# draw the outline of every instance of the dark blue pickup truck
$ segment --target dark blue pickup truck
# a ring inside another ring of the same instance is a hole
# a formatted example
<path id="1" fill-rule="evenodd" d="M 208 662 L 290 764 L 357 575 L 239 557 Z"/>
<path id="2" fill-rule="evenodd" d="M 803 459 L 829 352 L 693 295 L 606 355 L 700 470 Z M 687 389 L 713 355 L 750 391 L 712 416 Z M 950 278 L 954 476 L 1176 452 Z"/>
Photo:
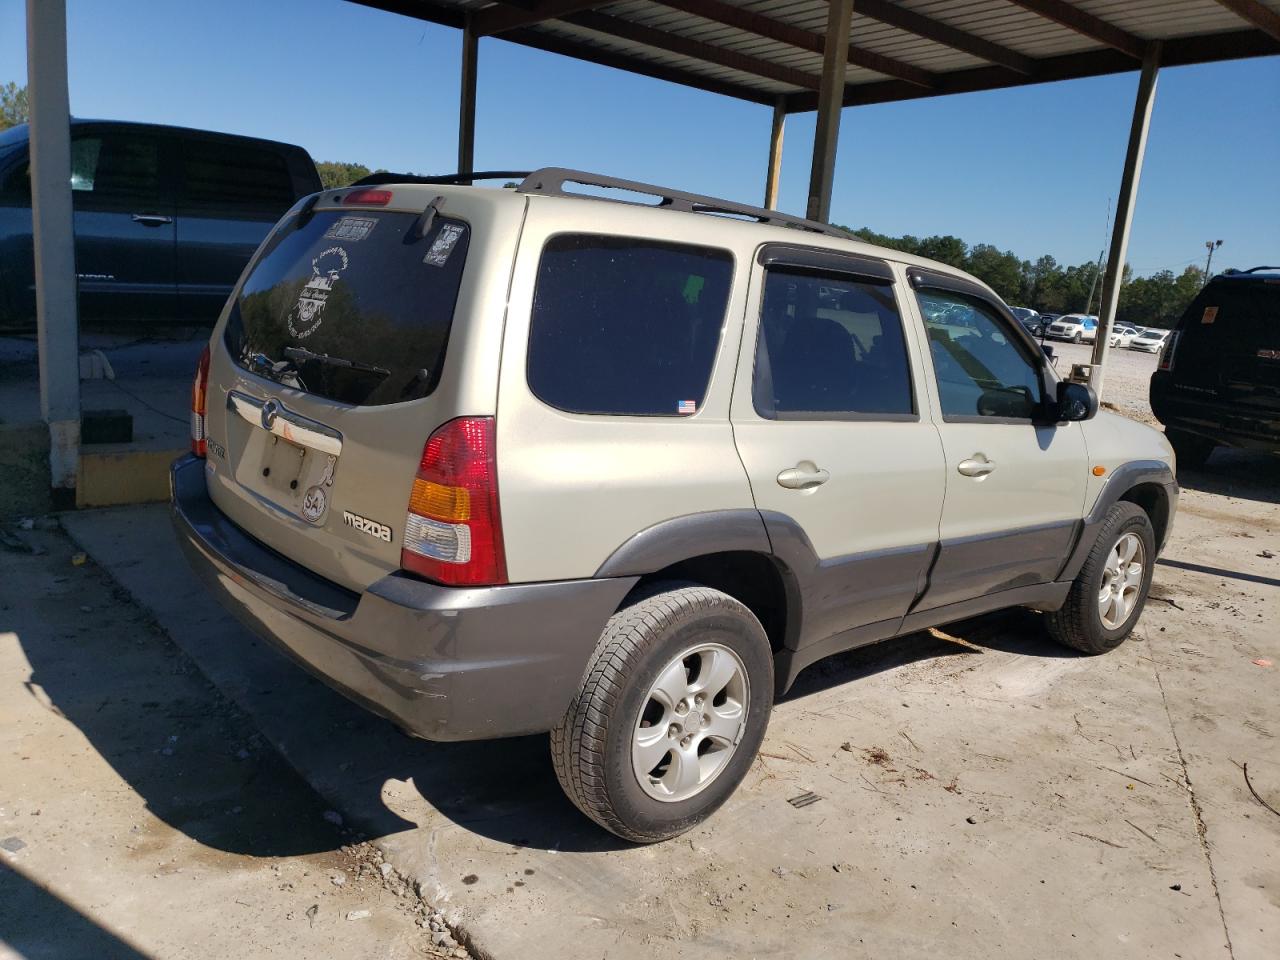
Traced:
<path id="1" fill-rule="evenodd" d="M 322 187 L 313 161 L 302 147 L 252 138 L 159 125 L 76 119 L 71 121 L 71 170 L 81 323 L 99 327 L 136 322 L 213 323 L 246 263 L 269 230 L 299 197 L 318 191 Z M 0 330 L 32 329 L 36 323 L 27 125 L 21 125 L 0 133 Z"/>

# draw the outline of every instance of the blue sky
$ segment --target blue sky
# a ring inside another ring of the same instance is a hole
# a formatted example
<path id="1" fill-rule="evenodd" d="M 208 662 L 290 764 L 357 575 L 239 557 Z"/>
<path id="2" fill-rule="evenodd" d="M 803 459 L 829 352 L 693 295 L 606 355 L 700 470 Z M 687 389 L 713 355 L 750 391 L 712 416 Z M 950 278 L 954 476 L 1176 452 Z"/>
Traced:
<path id="1" fill-rule="evenodd" d="M 459 32 L 336 0 L 230 0 L 199 6 L 155 0 L 68 0 L 71 105 L 74 114 L 177 124 L 263 136 L 302 144 L 318 159 L 354 161 L 395 170 L 445 173 L 456 168 Z M 891 234 L 953 233 L 971 243 L 988 242 L 1030 258 L 1047 252 L 1066 264 L 1092 260 L 1103 246 L 1107 203 L 1118 187 L 1137 74 L 1133 74 L 845 110 L 831 219 Z M 481 40 L 476 161 L 479 168 L 579 167 L 759 203 L 762 192 L 770 118 L 767 108 L 552 55 L 496 40 Z M 1205 240 L 1222 238 L 1218 267 L 1280 263 L 1280 57 L 1162 70 L 1128 261 L 1141 274 L 1203 262 Z M 787 118 L 781 197 L 782 209 L 803 214 L 815 115 Z M 26 80 L 24 1 L 0 0 L 0 82 Z"/>

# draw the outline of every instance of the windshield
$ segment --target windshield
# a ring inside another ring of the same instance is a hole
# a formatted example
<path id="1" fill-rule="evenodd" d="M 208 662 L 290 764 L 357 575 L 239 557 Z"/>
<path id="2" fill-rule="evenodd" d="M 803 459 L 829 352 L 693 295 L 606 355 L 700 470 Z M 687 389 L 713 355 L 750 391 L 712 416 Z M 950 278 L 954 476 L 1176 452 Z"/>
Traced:
<path id="1" fill-rule="evenodd" d="M 331 400 L 354 405 L 379 405 L 418 399 L 432 392 L 440 376 L 469 241 L 469 227 L 459 220 L 436 216 L 425 236 L 418 236 L 421 218 L 418 214 L 360 210 L 321 212 L 281 227 L 237 294 L 226 329 L 225 342 L 236 362 L 247 370 Z"/>

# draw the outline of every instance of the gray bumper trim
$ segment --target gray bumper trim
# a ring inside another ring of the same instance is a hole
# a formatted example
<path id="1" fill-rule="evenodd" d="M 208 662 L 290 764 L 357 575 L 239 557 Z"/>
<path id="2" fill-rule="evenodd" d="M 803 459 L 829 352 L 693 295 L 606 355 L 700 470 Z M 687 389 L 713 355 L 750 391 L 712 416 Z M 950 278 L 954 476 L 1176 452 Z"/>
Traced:
<path id="1" fill-rule="evenodd" d="M 172 518 L 181 544 L 194 569 L 238 619 L 344 695 L 429 740 L 470 740 L 544 732 L 558 723 L 579 687 L 603 627 L 638 578 L 625 577 L 474 588 L 448 588 L 396 573 L 383 578 L 358 595 L 321 578 L 257 542 L 223 515 L 207 496 L 203 461 L 186 455 L 171 467 Z"/>

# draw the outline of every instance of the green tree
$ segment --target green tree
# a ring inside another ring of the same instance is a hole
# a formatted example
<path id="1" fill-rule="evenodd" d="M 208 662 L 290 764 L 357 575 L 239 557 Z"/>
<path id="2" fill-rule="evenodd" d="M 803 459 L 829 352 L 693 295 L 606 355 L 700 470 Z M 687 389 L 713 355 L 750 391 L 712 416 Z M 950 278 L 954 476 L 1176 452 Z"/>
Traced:
<path id="1" fill-rule="evenodd" d="M 329 189 L 347 186 L 371 173 L 370 169 L 361 164 L 330 161 L 320 161 L 315 164 L 324 189 Z"/>
<path id="2" fill-rule="evenodd" d="M 27 88 L 12 82 L 0 85 L 0 132 L 28 121 L 29 117 L 29 110 Z"/>

